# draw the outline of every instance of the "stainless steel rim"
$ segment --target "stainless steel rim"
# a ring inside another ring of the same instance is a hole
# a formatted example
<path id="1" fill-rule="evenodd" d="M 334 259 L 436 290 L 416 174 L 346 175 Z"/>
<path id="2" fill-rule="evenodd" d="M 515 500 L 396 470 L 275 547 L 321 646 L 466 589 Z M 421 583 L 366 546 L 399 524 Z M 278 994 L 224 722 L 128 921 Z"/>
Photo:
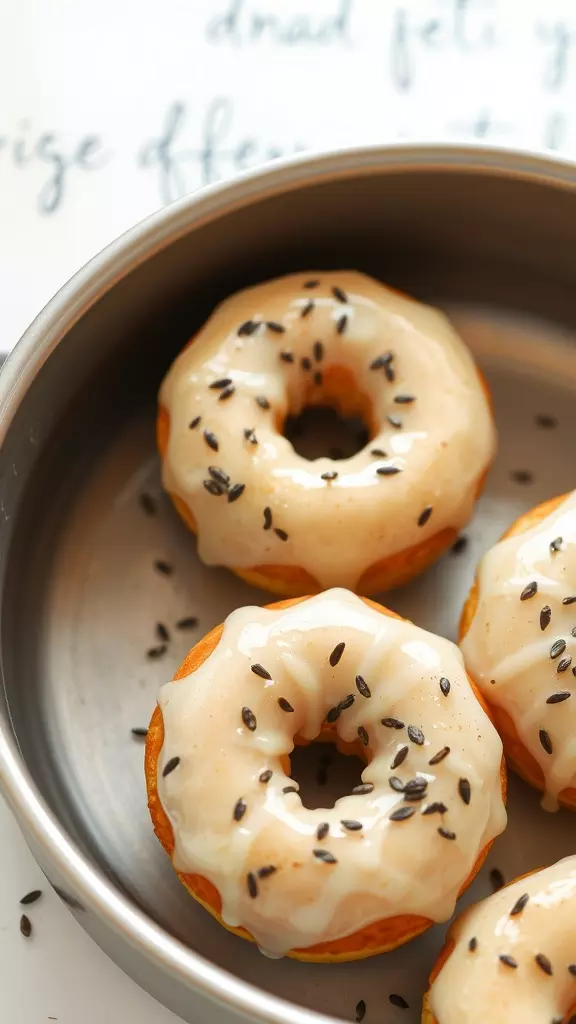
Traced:
<path id="1" fill-rule="evenodd" d="M 293 190 L 304 184 L 362 173 L 367 175 L 389 170 L 428 168 L 513 176 L 546 182 L 555 187 L 574 187 L 576 168 L 571 162 L 522 151 L 496 149 L 486 146 L 419 145 L 378 146 L 333 151 L 315 156 L 302 155 L 261 170 L 247 173 L 231 182 L 215 185 L 180 201 L 146 219 L 98 254 L 63 287 L 31 325 L 6 363 L 0 381 L 0 446 L 23 396 L 48 356 L 79 318 L 117 281 L 145 259 L 194 227 L 248 203 L 255 197 Z M 256 1020 L 276 1024 L 329 1024 L 330 1018 L 296 1006 L 236 978 L 173 939 L 116 891 L 109 881 L 88 862 L 63 829 L 39 793 L 9 728 L 0 723 L 0 784 L 23 829 L 44 853 L 47 862 L 63 875 L 84 904 L 106 922 L 119 936 L 165 970 L 208 997 Z"/>

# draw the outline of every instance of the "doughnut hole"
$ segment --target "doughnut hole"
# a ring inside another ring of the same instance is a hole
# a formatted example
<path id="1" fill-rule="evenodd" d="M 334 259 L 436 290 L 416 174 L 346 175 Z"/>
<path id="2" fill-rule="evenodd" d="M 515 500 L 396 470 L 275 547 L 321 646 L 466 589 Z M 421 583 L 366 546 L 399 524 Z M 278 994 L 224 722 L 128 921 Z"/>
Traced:
<path id="1" fill-rule="evenodd" d="M 286 419 L 278 424 L 278 429 L 290 442 L 301 457 L 311 460 L 326 456 L 336 461 L 351 457 L 364 448 L 379 430 L 373 419 L 372 405 L 369 399 L 360 389 L 352 372 L 346 367 L 335 365 L 321 372 L 321 384 L 314 383 L 314 373 L 319 371 L 313 368 L 303 388 L 299 387 L 298 392 L 289 393 L 289 407 Z"/>
<path id="2" fill-rule="evenodd" d="M 286 766 L 287 773 L 299 786 L 299 794 L 304 806 L 310 809 L 333 807 L 338 799 L 351 794 L 353 789 L 362 783 L 362 773 L 370 758 L 369 754 L 359 743 L 347 744 L 337 737 L 337 733 L 325 731 L 311 743 L 305 743 L 297 738 L 295 747 Z"/>

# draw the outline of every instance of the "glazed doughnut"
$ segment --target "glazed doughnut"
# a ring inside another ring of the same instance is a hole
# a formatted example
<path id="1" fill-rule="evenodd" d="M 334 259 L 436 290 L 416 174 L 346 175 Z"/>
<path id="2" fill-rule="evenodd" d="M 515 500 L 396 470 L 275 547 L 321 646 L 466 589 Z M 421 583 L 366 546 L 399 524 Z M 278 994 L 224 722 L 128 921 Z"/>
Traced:
<path id="1" fill-rule="evenodd" d="M 576 810 L 576 662 L 571 661 L 576 654 L 576 492 L 547 501 L 518 519 L 502 540 L 485 555 L 479 566 L 477 579 L 463 612 L 461 627 L 461 645 L 467 668 L 492 710 L 509 762 L 524 779 L 545 793 L 544 807 L 554 809 L 561 803 Z"/>
<path id="2" fill-rule="evenodd" d="M 225 927 L 256 942 L 267 955 L 322 961 L 350 960 L 392 949 L 452 914 L 457 896 L 471 881 L 506 819 L 503 799 L 504 777 L 501 740 L 471 688 L 457 646 L 420 629 L 383 608 L 341 589 L 310 598 L 236 610 L 192 650 L 173 682 L 163 686 L 147 739 L 146 770 L 150 811 L 154 827 L 184 885 Z M 366 764 L 359 787 L 329 808 L 307 809 L 302 803 L 288 761 L 294 745 L 319 739 L 331 739 L 345 752 L 358 754 Z"/>
<path id="3" fill-rule="evenodd" d="M 576 857 L 569 857 L 552 866 L 519 879 L 462 913 L 449 929 L 446 944 L 431 977 L 431 986 L 424 1000 L 423 1024 L 563 1024 L 574 1024 L 574 1018 L 568 1019 L 576 1010 L 576 945 L 574 924 L 576 920 Z"/>
<path id="4" fill-rule="evenodd" d="M 187 525 L 197 534 L 199 555 L 207 565 L 225 565 L 248 581 L 280 595 L 298 596 L 341 585 L 366 595 L 403 583 L 424 569 L 448 547 L 469 518 L 495 448 L 495 435 L 487 394 L 469 353 L 444 315 L 355 271 L 292 275 L 249 288 L 224 301 L 173 364 L 160 390 L 157 435 L 163 463 L 163 483 Z M 297 454 L 282 432 L 286 417 L 320 404 L 334 407 L 341 415 L 362 417 L 370 432 L 369 444 L 352 457 L 334 461 L 324 456 L 311 462 Z"/>

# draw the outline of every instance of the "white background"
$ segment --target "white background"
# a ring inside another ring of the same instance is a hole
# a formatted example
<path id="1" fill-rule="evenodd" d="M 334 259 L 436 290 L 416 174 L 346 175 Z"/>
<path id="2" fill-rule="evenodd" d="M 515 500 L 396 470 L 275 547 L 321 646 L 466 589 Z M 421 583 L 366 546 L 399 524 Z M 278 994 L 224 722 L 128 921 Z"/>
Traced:
<path id="1" fill-rule="evenodd" d="M 8 351 L 37 312 L 66 279 L 107 242 L 170 199 L 243 169 L 300 149 L 399 139 L 487 139 L 495 143 L 576 153 L 576 4 L 569 0 L 200 0 L 6 0 L 0 7 L 0 351 Z M 0 805 L 0 1022 L 38 1024 L 54 1018 L 63 1024 L 119 1024 L 136 1019 L 141 1024 L 174 1024 L 175 1018 L 134 986 L 92 943 L 46 886 L 6 809 Z M 35 932 L 28 941 L 19 934 L 19 897 L 36 886 L 45 894 L 30 910 Z"/>

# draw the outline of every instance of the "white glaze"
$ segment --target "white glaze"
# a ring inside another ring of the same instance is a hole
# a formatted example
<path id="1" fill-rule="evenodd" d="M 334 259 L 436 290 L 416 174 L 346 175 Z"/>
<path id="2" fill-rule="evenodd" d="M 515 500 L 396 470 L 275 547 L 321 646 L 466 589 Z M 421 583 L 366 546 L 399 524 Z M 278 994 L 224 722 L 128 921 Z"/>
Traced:
<path id="1" fill-rule="evenodd" d="M 576 491 L 554 513 L 527 531 L 499 542 L 482 559 L 478 573 L 478 607 L 470 628 L 461 645 L 468 669 L 490 702 L 504 709 L 512 718 L 522 742 L 543 769 L 548 808 L 557 807 L 556 797 L 565 787 L 576 786 L 576 694 L 562 703 L 546 704 L 547 698 L 558 691 L 573 692 L 576 684 L 571 668 L 576 662 L 576 638 L 571 634 L 576 625 L 576 604 L 562 605 L 563 598 L 576 595 Z M 566 652 L 551 660 L 550 647 L 557 638 L 566 640 Z M 538 591 L 534 597 L 521 602 L 520 594 L 532 580 L 538 583 Z M 545 752 L 539 738 L 541 728 L 547 731 L 552 741 L 552 755 Z M 540 612 L 545 605 L 551 608 L 551 621 L 543 631 L 540 626 Z M 575 659 L 566 671 L 558 673 L 558 666 L 567 656 Z M 552 553 L 549 544 L 559 537 L 563 538 L 562 550 Z"/>
<path id="2" fill-rule="evenodd" d="M 465 911 L 457 920 L 450 932 L 457 944 L 429 991 L 430 1007 L 440 1024 L 546 1024 L 561 1023 L 576 1006 L 576 977 L 567 968 L 576 962 L 576 857 L 569 857 L 550 867 L 518 881 Z M 539 953 L 547 957 L 552 967 L 552 976 L 546 974 L 534 960 Z M 521 913 L 511 916 L 510 912 L 519 898 L 529 893 L 529 902 Z M 515 969 L 506 966 L 499 961 L 500 955 L 512 956 L 519 966 Z M 478 947 L 472 953 L 467 946 L 474 936 Z"/>
<path id="3" fill-rule="evenodd" d="M 495 436 L 488 405 L 471 356 L 444 315 L 355 271 L 295 274 L 242 291 L 223 302 L 175 362 L 161 387 L 160 404 L 170 413 L 170 436 L 163 469 L 163 485 L 190 508 L 197 524 L 199 552 L 203 562 L 245 568 L 269 564 L 304 567 L 323 588 L 339 585 L 355 588 L 364 571 L 381 560 L 413 546 L 445 528 L 461 529 L 472 512 L 478 480 L 493 456 Z M 288 413 L 297 414 L 309 400 L 312 373 L 301 370 L 301 358 L 311 357 L 315 368 L 348 367 L 373 408 L 374 434 L 368 446 L 353 457 L 335 462 L 325 457 L 311 462 L 296 454 L 290 442 L 277 432 Z M 203 486 L 210 464 L 220 467 L 247 490 L 233 505 L 208 493 Z M 262 325 L 251 337 L 238 337 L 237 328 L 247 320 L 279 322 L 287 330 L 279 335 Z M 387 381 L 384 370 L 369 370 L 371 362 L 388 350 L 394 353 L 395 382 Z M 272 508 L 274 525 L 289 534 L 286 542 L 263 528 L 263 508 Z M 231 378 L 237 391 L 223 402 L 210 383 Z M 203 439 L 203 428 L 217 434 L 219 453 L 212 451 Z M 403 471 L 394 476 L 378 476 L 377 466 L 397 465 Z M 322 340 L 325 354 L 321 363 L 313 362 L 314 341 Z M 330 291 L 335 284 L 345 290 L 348 303 L 337 302 Z M 254 428 L 259 443 L 255 447 L 244 439 L 243 428 Z M 418 526 L 418 517 L 429 504 L 434 508 L 427 525 Z M 395 395 L 415 395 L 413 404 L 395 404 Z M 254 399 L 262 394 L 270 401 L 270 410 L 261 410 Z M 339 475 L 331 484 L 321 479 L 321 474 L 335 469 Z M 349 319 L 344 333 L 337 334 L 337 321 L 345 314 Z M 292 351 L 295 364 L 281 362 L 280 351 Z M 400 430 L 387 422 L 388 413 L 402 418 Z M 302 309 L 312 298 L 316 304 L 312 313 L 302 318 Z M 319 279 L 319 287 L 308 290 L 302 286 L 307 279 Z M 369 454 L 375 446 L 389 455 L 385 460 Z M 189 422 L 201 415 L 201 427 L 190 431 Z"/>
<path id="4" fill-rule="evenodd" d="M 262 949 L 274 955 L 352 934 L 371 922 L 408 912 L 439 921 L 450 917 L 459 891 L 484 846 L 504 829 L 506 817 L 501 795 L 500 769 L 502 742 L 470 689 L 458 647 L 411 624 L 376 612 L 346 590 L 332 590 L 281 612 L 248 606 L 229 615 L 220 642 L 204 664 L 184 680 L 165 684 L 159 696 L 166 736 L 159 763 L 158 791 L 175 833 L 174 867 L 181 872 L 196 872 L 211 880 L 222 896 L 224 921 L 248 928 Z M 297 793 L 283 794 L 282 788 L 293 783 L 284 773 L 280 759 L 292 751 L 295 732 L 311 741 L 319 734 L 327 712 L 349 693 L 355 693 L 355 703 L 340 715 L 336 728 L 344 741 L 356 741 L 360 725 L 368 731 L 372 760 L 363 773 L 363 781 L 375 784 L 372 794 L 343 796 L 332 809 L 305 809 Z M 429 780 L 428 796 L 408 821 L 390 822 L 389 813 L 404 802 L 387 782 L 392 774 L 407 782 L 419 772 Z M 382 717 L 395 717 L 424 730 L 425 745 L 410 742 L 406 731 L 382 726 Z M 257 899 L 248 896 L 246 874 L 270 863 L 279 870 L 260 884 Z M 240 711 L 244 705 L 256 714 L 257 730 L 251 733 L 243 724 Z M 467 807 L 457 792 L 459 778 L 468 778 L 473 795 Z M 423 805 L 442 800 L 449 812 L 422 816 Z M 313 857 L 315 847 L 329 850 L 339 862 L 331 866 Z M 340 662 L 332 669 L 328 656 L 340 641 L 347 643 Z M 390 764 L 403 744 L 410 748 L 404 764 L 392 772 Z M 248 809 L 239 824 L 232 819 L 237 799 L 244 798 Z M 320 843 L 314 838 L 319 822 L 330 822 L 330 836 Z M 348 832 L 339 824 L 343 818 L 362 821 L 362 832 Z M 371 688 L 371 698 L 361 696 L 354 685 L 359 673 Z M 427 763 L 446 744 L 452 752 L 434 768 Z M 265 681 L 250 670 L 253 663 L 263 664 L 274 681 Z M 174 756 L 182 758 L 178 767 L 163 779 L 162 768 Z M 438 682 L 443 675 L 451 680 L 451 692 L 443 697 Z M 281 695 L 291 703 L 295 713 L 281 712 L 277 700 Z M 436 830 L 443 825 L 457 834 L 456 840 L 443 839 Z M 267 786 L 258 781 L 262 771 L 269 768 L 275 772 Z"/>

